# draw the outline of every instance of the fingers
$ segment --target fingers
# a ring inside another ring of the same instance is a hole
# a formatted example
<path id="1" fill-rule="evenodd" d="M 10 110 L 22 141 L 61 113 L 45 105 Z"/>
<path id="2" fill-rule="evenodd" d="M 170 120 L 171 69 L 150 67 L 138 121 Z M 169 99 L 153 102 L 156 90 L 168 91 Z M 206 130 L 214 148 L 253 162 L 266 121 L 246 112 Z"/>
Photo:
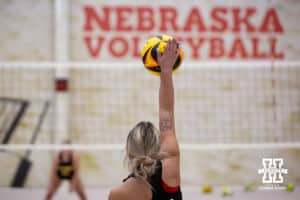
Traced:
<path id="1" fill-rule="evenodd" d="M 168 40 L 167 45 L 166 51 L 169 52 L 177 52 L 178 47 L 178 43 L 177 43 L 176 39 L 170 39 L 172 40 Z"/>
<path id="2" fill-rule="evenodd" d="M 164 52 L 160 52 L 157 48 L 157 57 L 158 61 L 159 61 L 167 57 L 171 57 L 169 58 L 176 57 L 176 59 L 179 54 L 178 45 L 178 44 L 176 40 L 177 39 L 172 39 L 167 41 L 166 48 Z"/>
<path id="3" fill-rule="evenodd" d="M 175 51 L 176 57 L 178 57 L 180 52 L 179 49 L 176 49 L 176 53 Z"/>
<path id="4" fill-rule="evenodd" d="M 177 48 L 177 44 L 178 44 L 176 40 L 177 39 L 172 39 L 170 42 L 170 46 L 171 50 L 176 50 Z"/>
<path id="5" fill-rule="evenodd" d="M 172 40 L 168 40 L 167 43 L 166 47 L 166 51 L 169 52 L 171 51 L 171 44 Z"/>
<path id="6" fill-rule="evenodd" d="M 162 53 L 157 49 L 156 48 L 157 53 L 157 57 L 158 61 L 162 56 Z"/>

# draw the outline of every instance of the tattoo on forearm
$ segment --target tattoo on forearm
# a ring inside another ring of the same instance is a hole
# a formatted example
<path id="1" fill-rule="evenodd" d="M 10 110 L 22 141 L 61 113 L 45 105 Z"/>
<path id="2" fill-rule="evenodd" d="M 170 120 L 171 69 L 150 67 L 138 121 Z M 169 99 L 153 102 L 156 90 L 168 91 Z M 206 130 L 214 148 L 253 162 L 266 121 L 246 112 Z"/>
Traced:
<path id="1" fill-rule="evenodd" d="M 162 119 L 161 118 L 159 123 L 160 129 L 160 131 L 166 131 L 171 129 L 172 127 L 171 126 L 171 122 L 170 118 L 163 118 Z"/>

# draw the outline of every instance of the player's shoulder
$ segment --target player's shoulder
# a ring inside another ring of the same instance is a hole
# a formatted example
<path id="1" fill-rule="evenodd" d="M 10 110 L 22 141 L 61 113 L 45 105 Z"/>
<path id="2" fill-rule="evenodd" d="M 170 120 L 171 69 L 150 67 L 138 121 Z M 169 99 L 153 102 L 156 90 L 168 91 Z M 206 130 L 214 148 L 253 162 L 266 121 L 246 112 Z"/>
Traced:
<path id="1" fill-rule="evenodd" d="M 124 185 L 120 185 L 120 186 L 115 187 L 112 189 L 111 190 L 109 193 L 109 200 L 129 200 L 128 194 L 129 193 L 125 191 L 127 191 L 125 187 L 124 189 Z"/>
<path id="2" fill-rule="evenodd" d="M 142 180 L 134 179 L 136 178 L 132 178 L 115 187 L 110 191 L 109 196 L 109 200 L 134 200 L 147 199 L 151 199 L 152 194 L 151 190 L 146 182 Z"/>

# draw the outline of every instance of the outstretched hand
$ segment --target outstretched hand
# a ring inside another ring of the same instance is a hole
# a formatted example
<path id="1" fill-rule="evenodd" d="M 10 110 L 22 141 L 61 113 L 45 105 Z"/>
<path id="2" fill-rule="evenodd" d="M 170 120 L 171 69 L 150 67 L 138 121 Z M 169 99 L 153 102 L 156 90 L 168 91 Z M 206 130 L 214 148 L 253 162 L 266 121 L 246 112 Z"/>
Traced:
<path id="1" fill-rule="evenodd" d="M 163 53 L 157 50 L 157 57 L 158 63 L 161 69 L 161 72 L 172 72 L 173 67 L 176 61 L 179 54 L 178 45 L 177 41 L 174 39 L 167 41 L 167 45 L 165 50 Z"/>

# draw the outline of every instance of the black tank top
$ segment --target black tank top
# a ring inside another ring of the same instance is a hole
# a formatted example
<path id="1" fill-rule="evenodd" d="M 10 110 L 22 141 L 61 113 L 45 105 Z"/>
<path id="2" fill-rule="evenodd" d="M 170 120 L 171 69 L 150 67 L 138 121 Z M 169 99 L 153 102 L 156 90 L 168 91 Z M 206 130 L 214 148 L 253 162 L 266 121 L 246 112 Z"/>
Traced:
<path id="1" fill-rule="evenodd" d="M 167 186 L 164 187 L 164 183 L 162 179 L 162 165 L 161 161 L 158 161 L 157 164 L 155 173 L 150 177 L 148 178 L 148 182 L 152 187 L 152 200 L 182 200 L 182 195 L 180 187 L 179 187 L 174 191 L 166 189 Z M 135 176 L 132 174 L 130 174 L 127 178 L 123 180 L 123 182 L 127 181 L 130 178 Z"/>
<path id="2" fill-rule="evenodd" d="M 63 160 L 63 154 L 61 151 L 59 154 L 59 162 L 57 170 L 57 175 L 60 179 L 71 180 L 74 174 L 74 168 L 73 164 L 72 153 L 68 153 L 68 160 L 66 161 Z"/>

